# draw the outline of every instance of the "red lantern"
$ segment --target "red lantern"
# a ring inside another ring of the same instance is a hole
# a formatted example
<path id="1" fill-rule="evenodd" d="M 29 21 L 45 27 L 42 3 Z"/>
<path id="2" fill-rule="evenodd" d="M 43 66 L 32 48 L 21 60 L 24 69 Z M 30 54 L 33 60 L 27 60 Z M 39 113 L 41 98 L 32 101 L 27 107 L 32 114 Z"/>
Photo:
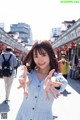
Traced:
<path id="1" fill-rule="evenodd" d="M 64 45 L 64 50 L 67 50 L 67 45 Z"/>
<path id="2" fill-rule="evenodd" d="M 71 42 L 70 44 L 70 48 L 74 48 L 74 42 Z"/>
<path id="3" fill-rule="evenodd" d="M 18 54 L 16 53 L 21 54 L 21 51 L 17 50 L 19 49 L 14 49 L 13 53 Z"/>
<path id="4" fill-rule="evenodd" d="M 59 50 L 59 49 L 57 49 L 56 51 L 58 54 Z"/>
<path id="5" fill-rule="evenodd" d="M 62 48 L 59 48 L 59 52 L 63 51 L 62 50 Z"/>
<path id="6" fill-rule="evenodd" d="M 6 45 L 2 43 L 0 45 L 0 50 L 4 50 L 6 47 Z"/>

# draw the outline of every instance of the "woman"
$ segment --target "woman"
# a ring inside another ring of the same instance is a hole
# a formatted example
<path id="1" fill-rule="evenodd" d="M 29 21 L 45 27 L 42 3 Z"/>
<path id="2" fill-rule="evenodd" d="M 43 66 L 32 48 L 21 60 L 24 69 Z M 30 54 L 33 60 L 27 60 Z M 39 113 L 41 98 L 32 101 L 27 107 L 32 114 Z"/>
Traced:
<path id="1" fill-rule="evenodd" d="M 22 63 L 28 67 L 22 66 L 19 69 L 18 79 L 19 79 L 20 84 L 19 88 L 22 87 L 23 87 L 24 91 L 24 98 L 21 106 L 17 115 L 16 120 L 53 120 L 52 110 L 52 106 L 54 99 L 56 99 L 60 94 L 65 88 L 67 84 L 67 81 L 61 74 L 57 73 L 58 69 L 58 63 L 55 56 L 54 51 L 51 45 L 48 41 L 44 40 L 46 41 L 37 42 L 33 45 L 31 50 L 29 52 L 27 56 L 26 55 L 24 62 Z M 21 75 L 20 73 L 21 71 Z"/>

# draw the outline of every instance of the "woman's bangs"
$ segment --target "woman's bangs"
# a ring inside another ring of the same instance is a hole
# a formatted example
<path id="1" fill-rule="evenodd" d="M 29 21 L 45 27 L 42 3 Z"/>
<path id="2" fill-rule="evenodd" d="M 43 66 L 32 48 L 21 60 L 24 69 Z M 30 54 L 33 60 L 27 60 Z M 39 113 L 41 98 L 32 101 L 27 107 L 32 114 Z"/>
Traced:
<path id="1" fill-rule="evenodd" d="M 46 50 L 42 47 L 40 46 L 34 49 L 34 54 L 38 55 L 37 54 L 37 52 L 41 55 L 43 55 L 45 52 Z"/>

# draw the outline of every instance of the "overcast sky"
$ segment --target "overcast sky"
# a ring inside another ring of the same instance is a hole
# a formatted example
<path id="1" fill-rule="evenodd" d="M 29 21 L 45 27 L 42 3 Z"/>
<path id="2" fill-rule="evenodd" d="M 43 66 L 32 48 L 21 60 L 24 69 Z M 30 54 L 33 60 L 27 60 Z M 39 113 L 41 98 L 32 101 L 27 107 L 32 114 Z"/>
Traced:
<path id="1" fill-rule="evenodd" d="M 19 22 L 24 22 L 30 25 L 32 29 L 33 37 L 33 39 L 49 39 L 50 36 L 49 35 L 53 27 L 60 27 L 62 22 L 65 20 L 78 20 L 80 17 L 80 2 L 79 4 L 75 3 L 76 4 L 72 3 L 64 4 L 60 2 L 62 0 L 0 0 L 0 22 L 4 22 L 5 26 L 5 30 L 8 31 L 10 30 L 10 24 L 17 24 Z"/>

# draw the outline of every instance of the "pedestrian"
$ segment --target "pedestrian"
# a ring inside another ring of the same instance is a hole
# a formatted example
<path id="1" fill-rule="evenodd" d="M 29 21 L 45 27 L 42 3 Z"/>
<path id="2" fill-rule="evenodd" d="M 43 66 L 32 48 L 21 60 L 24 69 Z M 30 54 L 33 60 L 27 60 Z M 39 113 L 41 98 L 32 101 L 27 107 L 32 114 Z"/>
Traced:
<path id="1" fill-rule="evenodd" d="M 76 79 L 77 77 L 77 68 L 79 61 L 76 53 L 74 53 L 72 60 L 72 64 L 70 72 L 71 73 L 70 76 L 72 79 Z"/>
<path id="2" fill-rule="evenodd" d="M 43 41 L 37 42 L 33 45 L 31 49 L 28 53 L 23 62 L 24 66 L 23 64 L 18 70 L 18 76 L 17 76 L 19 80 L 20 84 L 19 88 L 23 87 L 24 91 L 24 98 L 21 106 L 17 114 L 16 119 L 17 120 L 53 120 L 52 110 L 52 106 L 54 99 L 56 99 L 60 94 L 60 92 L 64 91 L 65 88 L 68 82 L 67 81 L 62 75 L 62 74 L 57 73 L 58 69 L 58 62 L 57 62 L 55 54 L 53 49 L 51 45 L 52 44 L 48 42 L 50 41 L 45 40 Z"/>
<path id="3" fill-rule="evenodd" d="M 68 62 L 65 57 L 67 56 L 63 55 L 61 56 L 61 60 L 58 61 L 59 71 L 59 73 L 60 71 L 67 80 L 67 78 L 70 72 L 70 67 Z"/>
<path id="4" fill-rule="evenodd" d="M 0 64 L 0 78 L 2 78 L 3 77 L 2 72 L 2 66 Z M 0 61 L 1 59 L 1 51 L 0 53 Z"/>
<path id="5" fill-rule="evenodd" d="M 13 54 L 12 49 L 11 47 L 7 46 L 5 50 L 5 51 L 2 52 L 0 59 L 0 64 L 2 72 L 2 75 L 4 80 L 5 86 L 5 101 L 3 102 L 8 103 L 10 101 L 9 98 L 10 93 L 12 84 L 13 82 L 13 80 L 15 76 L 15 69 L 17 65 L 17 62 L 15 54 Z"/>

